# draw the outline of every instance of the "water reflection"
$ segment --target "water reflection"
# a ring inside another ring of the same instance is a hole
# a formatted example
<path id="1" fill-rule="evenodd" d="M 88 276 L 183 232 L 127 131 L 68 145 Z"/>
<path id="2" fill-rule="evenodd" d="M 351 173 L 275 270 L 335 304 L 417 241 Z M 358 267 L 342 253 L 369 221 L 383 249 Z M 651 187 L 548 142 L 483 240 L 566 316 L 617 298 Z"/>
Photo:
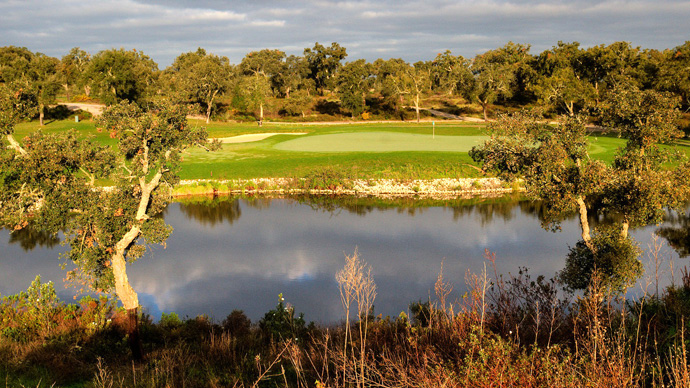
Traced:
<path id="1" fill-rule="evenodd" d="M 32 250 L 38 246 L 48 248 L 52 248 L 60 244 L 60 238 L 56 235 L 44 231 L 40 231 L 30 227 L 26 227 L 12 232 L 9 236 L 9 244 L 18 244 L 24 251 L 28 251 Z"/>
<path id="2" fill-rule="evenodd" d="M 188 219 L 210 227 L 227 222 L 230 224 L 239 219 L 242 213 L 238 198 L 228 197 L 217 198 L 209 197 L 197 197 L 187 199 L 182 202 L 180 206 L 180 211 L 187 216 Z"/>
<path id="3" fill-rule="evenodd" d="M 658 227 L 657 234 L 665 239 L 672 248 L 677 252 L 680 257 L 686 257 L 690 255 L 690 215 L 687 211 L 686 213 L 671 213 L 667 215 L 664 226 Z"/>
<path id="4" fill-rule="evenodd" d="M 175 229 L 167 243 L 167 248 L 153 247 L 146 257 L 131 266 L 130 279 L 140 294 L 141 302 L 152 316 L 158 317 L 162 311 L 191 316 L 206 313 L 220 321 L 234 309 L 243 309 L 254 321 L 276 305 L 279 292 L 310 320 L 329 322 L 340 320 L 343 315 L 334 275 L 344 264 L 344 256 L 358 249 L 362 258 L 370 264 L 379 290 L 374 311 L 388 316 L 407 310 L 409 302 L 428 299 L 443 261 L 445 277 L 456 286 L 454 297 L 460 297 L 465 290 L 463 286 L 465 271 L 481 272 L 484 265 L 482 257 L 485 247 L 496 253 L 499 272 L 515 273 L 519 267 L 529 267 L 532 274 L 550 277 L 563 268 L 568 248 L 577 242 L 580 234 L 577 219 L 565 220 L 560 234 L 541 229 L 540 220 L 546 209 L 539 203 L 502 198 L 432 202 L 428 200 L 410 200 L 400 201 L 348 197 L 343 203 L 332 197 L 302 198 L 293 199 L 249 199 L 227 198 L 191 200 L 171 205 L 162 216 Z M 28 253 L 15 249 L 20 238 L 3 234 L 0 238 L 0 294 L 14 293 L 26 288 L 36 275 L 60 284 L 65 272 L 58 267 L 58 251 L 62 248 L 41 237 L 19 246 L 37 247 Z M 645 248 L 653 227 L 634 232 L 636 237 Z M 670 223 L 671 227 L 687 232 L 690 222 L 686 217 Z M 61 290 L 60 297 L 70 299 L 69 291 Z"/>

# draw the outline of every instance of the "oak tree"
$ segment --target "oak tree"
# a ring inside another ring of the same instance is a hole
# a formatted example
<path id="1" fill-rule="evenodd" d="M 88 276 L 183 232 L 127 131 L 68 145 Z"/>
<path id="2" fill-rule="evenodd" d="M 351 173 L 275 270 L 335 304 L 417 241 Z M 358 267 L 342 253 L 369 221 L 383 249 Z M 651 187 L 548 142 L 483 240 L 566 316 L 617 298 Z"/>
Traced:
<path id="1" fill-rule="evenodd" d="M 432 72 L 432 88 L 440 91 L 449 96 L 455 94 L 458 90 L 458 86 L 466 84 L 472 75 L 469 69 L 469 62 L 461 56 L 454 56 L 449 49 L 443 53 L 437 55 L 435 59 L 431 62 Z"/>
<path id="2" fill-rule="evenodd" d="M 579 42 L 567 43 L 559 42 L 557 46 L 540 54 L 535 63 L 535 67 L 538 74 L 536 81 L 529 87 L 535 94 L 541 104 L 554 107 L 558 110 L 565 110 L 569 115 L 573 116 L 578 108 L 582 109 L 595 100 L 595 89 L 584 77 L 582 71 L 583 52 L 579 47 Z"/>
<path id="3" fill-rule="evenodd" d="M 71 133 L 48 135 L 38 132 L 24 139 L 22 144 L 12 140 L 13 118 L 18 116 L 22 106 L 18 96 L 11 105 L 2 105 L 2 118 L 8 117 L 2 131 L 14 146 L 2 148 L 0 156 L 0 219 L 3 225 L 17 230 L 29 226 L 52 233 L 62 232 L 70 249 L 65 255 L 75 264 L 75 269 L 69 272 L 69 278 L 84 283 L 96 291 L 113 291 L 130 316 L 129 336 L 134 358 L 141 358 L 141 350 L 138 344 L 138 296 L 128 280 L 127 265 L 145 254 L 145 244 L 164 243 L 171 230 L 158 215 L 170 200 L 169 188 L 176 183 L 181 151 L 196 145 L 214 148 L 217 144 L 208 144 L 206 131 L 201 128 L 189 128 L 186 120 L 187 110 L 167 103 L 161 103 L 144 109 L 128 101 L 109 107 L 98 119 L 98 125 L 118 139 L 117 152 Z M 110 190 L 94 187 L 95 177 L 108 176 L 117 183 Z"/>
<path id="4" fill-rule="evenodd" d="M 165 76 L 169 79 L 173 92 L 178 94 L 183 100 L 202 105 L 205 109 L 206 124 L 210 122 L 211 113 L 217 98 L 228 91 L 233 70 L 227 57 L 221 57 L 211 54 L 207 54 L 204 49 L 198 47 L 197 51 L 181 54 L 165 72 Z"/>
<path id="5" fill-rule="evenodd" d="M 347 55 L 346 48 L 341 46 L 335 41 L 328 47 L 322 45 L 316 42 L 313 48 L 305 48 L 304 53 L 305 60 L 307 61 L 310 72 L 310 76 L 314 81 L 322 96 L 325 88 L 330 87 L 330 84 L 336 75 L 342 65 L 341 63 Z"/>
<path id="6" fill-rule="evenodd" d="M 67 55 L 63 56 L 60 63 L 60 76 L 61 84 L 69 101 L 73 92 L 76 88 L 83 88 L 84 95 L 89 96 L 90 94 L 90 86 L 85 81 L 83 76 L 85 71 L 88 66 L 91 59 L 91 55 L 78 47 L 73 47 Z"/>
<path id="7" fill-rule="evenodd" d="M 368 63 L 365 60 L 361 59 L 356 61 L 348 63 L 342 67 L 338 74 L 336 82 L 336 90 L 342 106 L 351 112 L 353 118 L 362 114 L 366 109 L 366 96 L 373 81 L 373 70 L 372 65 Z"/>
<path id="8" fill-rule="evenodd" d="M 421 100 L 424 94 L 431 90 L 431 67 L 429 62 L 422 62 L 420 61 L 411 66 L 403 62 L 398 64 L 402 66 L 393 74 L 391 74 L 391 81 L 397 95 L 399 95 L 403 101 L 407 100 L 414 107 L 416 115 L 416 120 L 419 124 L 420 120 Z"/>
<path id="9" fill-rule="evenodd" d="M 484 119 L 488 121 L 488 107 L 499 99 L 507 99 L 513 96 L 516 91 L 519 71 L 529 58 L 529 46 L 517 44 L 510 42 L 501 48 L 488 51 L 475 57 L 470 67 L 474 77 L 468 80 L 461 88 L 463 94 L 467 99 L 478 102 L 482 107 Z"/>
<path id="10" fill-rule="evenodd" d="M 627 139 L 626 146 L 620 149 L 612 164 L 608 165 L 589 156 L 588 151 L 589 140 L 583 117 L 577 116 L 562 117 L 556 126 L 547 125 L 539 114 L 522 112 L 511 116 L 503 116 L 490 126 L 492 137 L 482 145 L 474 148 L 470 153 L 473 159 L 481 163 L 485 171 L 493 171 L 506 180 L 523 178 L 529 198 L 545 202 L 544 225 L 557 230 L 564 219 L 574 214 L 580 215 L 581 241 L 571 249 L 562 277 L 573 288 L 585 288 L 595 269 L 603 276 L 606 284 L 618 290 L 624 290 L 640 274 L 639 249 L 628 233 L 629 229 L 660 222 L 666 209 L 680 207 L 687 199 L 690 165 L 678 155 L 664 150 L 657 144 L 670 142 L 682 135 L 674 125 L 678 114 L 677 101 L 654 92 L 629 88 L 613 90 L 599 114 L 604 123 Z M 604 217 L 617 221 L 609 225 L 590 226 L 590 220 Z M 664 164 L 676 157 L 677 168 L 669 168 Z"/>
<path id="11" fill-rule="evenodd" d="M 248 53 L 239 65 L 240 70 L 244 76 L 241 80 L 242 89 L 252 107 L 259 109 L 259 115 L 258 122 L 262 126 L 264 115 L 264 110 L 266 103 L 268 97 L 273 94 L 273 90 L 280 90 L 276 82 L 286 69 L 284 60 L 285 58 L 285 53 L 279 50 L 264 49 L 260 51 Z"/>
<path id="12" fill-rule="evenodd" d="M 101 51 L 93 57 L 85 71 L 84 75 L 95 95 L 102 99 L 106 105 L 112 105 L 124 101 L 143 103 L 150 97 L 154 90 L 158 74 L 158 66 L 153 60 L 138 50 L 126 50 L 121 48 Z"/>

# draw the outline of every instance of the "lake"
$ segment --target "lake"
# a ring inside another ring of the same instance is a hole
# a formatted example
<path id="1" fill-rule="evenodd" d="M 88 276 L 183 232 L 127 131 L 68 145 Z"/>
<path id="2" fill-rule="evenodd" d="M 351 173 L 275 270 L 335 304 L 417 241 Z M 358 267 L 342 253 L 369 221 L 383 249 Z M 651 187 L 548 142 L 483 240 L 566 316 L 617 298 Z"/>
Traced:
<path id="1" fill-rule="evenodd" d="M 234 309 L 242 309 L 254 322 L 276 306 L 279 293 L 310 321 L 326 323 L 344 319 L 335 273 L 345 264 L 345 256 L 356 252 L 370 265 L 377 290 L 374 313 L 393 316 L 407 310 L 410 302 L 428 300 L 433 294 L 434 283 L 442 266 L 444 278 L 456 287 L 451 297 L 459 299 L 466 290 L 464 278 L 467 271 L 479 273 L 488 265 L 489 276 L 493 278 L 493 270 L 483 258 L 485 248 L 496 253 L 498 271 L 503 274 L 516 273 L 520 267 L 528 267 L 532 275 L 553 276 L 563 268 L 568 248 L 578 241 L 580 233 L 577 218 L 563 222 L 562 231 L 554 233 L 540 228 L 540 204 L 513 199 L 480 199 L 430 203 L 423 207 L 411 200 L 395 203 L 378 200 L 354 199 L 338 200 L 326 197 L 313 198 L 259 199 L 222 198 L 169 205 L 162 217 L 175 229 L 165 248 L 156 245 L 140 260 L 129 266 L 128 274 L 146 312 L 156 319 L 164 312 L 176 312 L 182 317 L 206 314 L 219 322 Z M 27 232 L 11 236 L 5 232 L 0 235 L 0 293 L 5 295 L 26 289 L 38 273 L 44 281 L 55 281 L 59 296 L 67 301 L 73 300 L 74 290 L 63 287 L 64 270 L 60 269 L 58 255 L 64 249 L 53 239 Z M 645 251 L 654 226 L 632 232 Z M 666 261 L 677 254 L 664 255 Z M 668 273 L 668 263 L 662 266 Z"/>

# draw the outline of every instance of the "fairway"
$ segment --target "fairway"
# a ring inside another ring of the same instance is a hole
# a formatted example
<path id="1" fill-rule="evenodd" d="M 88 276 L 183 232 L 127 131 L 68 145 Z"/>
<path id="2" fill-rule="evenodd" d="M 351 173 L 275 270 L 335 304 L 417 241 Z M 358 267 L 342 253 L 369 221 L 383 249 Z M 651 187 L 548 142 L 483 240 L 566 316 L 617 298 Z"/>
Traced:
<path id="1" fill-rule="evenodd" d="M 474 146 L 489 138 L 485 136 L 433 136 L 429 134 L 416 134 L 393 132 L 349 132 L 307 136 L 289 140 L 273 145 L 276 150 L 288 151 L 331 153 L 352 152 L 393 152 L 404 151 L 445 152 L 467 152 Z"/>

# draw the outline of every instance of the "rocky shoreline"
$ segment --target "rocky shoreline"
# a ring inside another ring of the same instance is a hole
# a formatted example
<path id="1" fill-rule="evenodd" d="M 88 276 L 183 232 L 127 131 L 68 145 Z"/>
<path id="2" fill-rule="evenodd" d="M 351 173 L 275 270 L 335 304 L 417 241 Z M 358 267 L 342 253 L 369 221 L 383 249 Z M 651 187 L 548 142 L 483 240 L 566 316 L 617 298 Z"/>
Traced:
<path id="1" fill-rule="evenodd" d="M 346 180 L 325 188 L 321 187 L 315 187 L 307 179 L 287 178 L 259 178 L 242 180 L 182 180 L 173 192 L 173 197 L 183 197 L 199 195 L 252 195 L 273 196 L 296 195 L 348 195 L 357 196 L 392 197 L 410 196 L 434 199 L 451 199 L 465 197 L 491 197 L 524 191 L 522 185 L 508 185 L 497 178 L 448 178 L 425 180 L 373 179 L 360 179 Z"/>

